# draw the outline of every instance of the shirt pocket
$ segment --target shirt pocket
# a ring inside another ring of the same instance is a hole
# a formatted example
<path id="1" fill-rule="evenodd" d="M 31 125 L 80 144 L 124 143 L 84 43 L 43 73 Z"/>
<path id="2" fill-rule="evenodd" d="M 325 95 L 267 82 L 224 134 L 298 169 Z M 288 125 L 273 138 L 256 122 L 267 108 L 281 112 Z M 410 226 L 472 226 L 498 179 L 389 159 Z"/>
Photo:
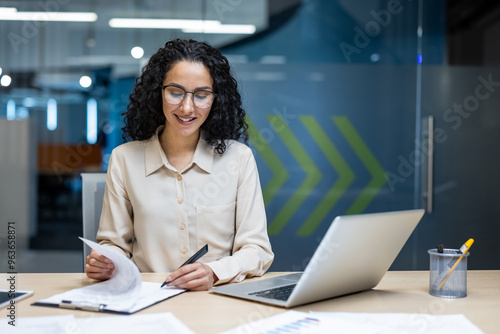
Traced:
<path id="1" fill-rule="evenodd" d="M 207 244 L 209 245 L 209 252 L 203 257 L 199 261 L 206 262 L 214 261 L 226 256 L 230 256 L 233 248 L 235 231 L 235 213 L 236 203 L 213 206 L 200 206 L 196 207 L 196 214 L 198 249 Z"/>

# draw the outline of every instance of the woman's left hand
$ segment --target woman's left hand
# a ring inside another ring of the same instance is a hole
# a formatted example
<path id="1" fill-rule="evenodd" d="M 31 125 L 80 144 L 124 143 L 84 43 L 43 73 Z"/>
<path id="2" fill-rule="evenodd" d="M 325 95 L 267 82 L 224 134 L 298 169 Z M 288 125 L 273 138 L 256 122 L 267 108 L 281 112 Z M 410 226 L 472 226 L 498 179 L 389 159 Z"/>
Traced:
<path id="1" fill-rule="evenodd" d="M 198 262 L 197 262 L 183 266 L 176 270 L 167 277 L 166 280 L 171 282 L 167 286 L 197 291 L 203 290 L 207 290 L 211 288 L 218 279 L 209 266 Z"/>

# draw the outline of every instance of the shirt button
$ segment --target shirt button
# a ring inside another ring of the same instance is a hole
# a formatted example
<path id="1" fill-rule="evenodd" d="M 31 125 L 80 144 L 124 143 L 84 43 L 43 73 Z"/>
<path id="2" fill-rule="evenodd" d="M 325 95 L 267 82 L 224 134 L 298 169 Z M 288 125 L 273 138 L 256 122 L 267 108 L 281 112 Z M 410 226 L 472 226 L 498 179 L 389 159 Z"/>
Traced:
<path id="1" fill-rule="evenodd" d="M 181 198 L 179 198 L 178 201 L 179 204 L 182 204 L 183 203 L 183 199 Z"/>
<path id="2" fill-rule="evenodd" d="M 188 252 L 187 248 L 183 248 L 182 251 L 183 254 L 186 254 Z"/>
<path id="3" fill-rule="evenodd" d="M 184 225 L 186 224 L 181 224 L 180 227 L 181 230 L 184 230 L 186 226 Z"/>
<path id="4" fill-rule="evenodd" d="M 182 177 L 179 173 L 177 176 L 177 180 L 180 181 L 182 180 Z"/>

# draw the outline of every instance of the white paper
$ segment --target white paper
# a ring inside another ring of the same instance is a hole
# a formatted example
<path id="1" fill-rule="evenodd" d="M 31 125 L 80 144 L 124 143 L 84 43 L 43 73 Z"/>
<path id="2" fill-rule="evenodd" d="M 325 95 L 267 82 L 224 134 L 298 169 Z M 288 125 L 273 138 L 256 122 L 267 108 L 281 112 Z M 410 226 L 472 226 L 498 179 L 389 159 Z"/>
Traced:
<path id="1" fill-rule="evenodd" d="M 126 334 L 149 333 L 162 334 L 160 333 L 193 334 L 195 333 L 184 324 L 170 312 L 162 313 L 127 316 L 114 316 L 100 317 L 76 318 L 72 315 L 36 317 L 17 318 L 15 327 L 7 324 L 7 321 L 0 322 L 0 332 L 3 334 L 64 334 L 72 333 L 85 334 L 106 334 L 115 333 Z"/>
<path id="2" fill-rule="evenodd" d="M 70 301 L 72 305 L 100 307 L 102 304 L 104 310 L 133 313 L 158 302 L 186 291 L 185 289 L 179 289 L 167 287 L 161 288 L 161 282 L 142 282 L 141 274 L 133 262 L 122 254 L 116 252 L 89 240 L 81 238 L 79 238 L 92 248 L 112 260 L 115 266 L 115 271 L 113 275 L 109 280 L 80 288 L 67 291 L 38 301 L 40 303 L 57 304 L 55 305 L 63 304 L 63 301 Z"/>
<path id="3" fill-rule="evenodd" d="M 222 334 L 259 333 L 280 333 L 299 334 L 303 333 L 312 334 L 332 333 L 369 334 L 415 334 L 419 333 L 434 334 L 452 333 L 457 334 L 479 334 L 484 333 L 462 314 L 448 315 L 415 314 L 397 313 L 354 313 L 332 312 L 310 312 L 288 311 L 278 315 L 248 323 L 225 332 Z"/>
<path id="4" fill-rule="evenodd" d="M 436 315 L 420 313 L 358 313 L 336 312 L 311 312 L 311 316 L 317 316 L 321 319 L 328 319 L 333 320 L 335 326 L 351 330 L 355 333 L 380 333 L 393 334 L 400 333 L 411 334 L 415 333 L 436 334 L 450 333 L 459 334 L 479 334 L 483 332 L 462 314 L 444 315 Z"/>
<path id="5" fill-rule="evenodd" d="M 110 308 L 117 311 L 124 311 L 132 313 L 136 312 L 157 302 L 164 300 L 181 293 L 187 290 L 181 289 L 166 287 L 161 288 L 161 283 L 155 282 L 142 282 L 142 287 L 141 291 L 134 304 L 130 307 L 122 307 L 119 305 L 108 305 L 106 309 Z"/>
<path id="6" fill-rule="evenodd" d="M 122 316 L 91 318 L 77 318 L 77 324 L 81 330 L 78 334 L 107 334 L 114 333 L 127 334 L 150 333 L 159 334 L 157 333 L 174 334 L 194 334 L 194 332 L 190 329 L 171 313 L 162 313 L 127 316 Z"/>
<path id="7" fill-rule="evenodd" d="M 66 315 L 62 316 L 29 317 L 24 318 L 20 317 L 16 318 L 15 326 L 8 324 L 9 318 L 4 321 L 0 322 L 0 333 L 7 334 L 44 334 L 65 333 L 69 333 L 66 329 L 71 327 L 71 324 L 74 320 L 73 315 Z"/>
<path id="8" fill-rule="evenodd" d="M 309 313 L 291 310 L 280 314 L 263 319 L 254 321 L 237 327 L 228 331 L 221 333 L 222 334 L 235 334 L 250 333 L 254 334 L 261 333 L 313 333 L 317 329 L 325 329 L 324 324 L 316 317 L 310 315 Z M 330 332 L 322 332 L 326 334 Z M 332 333 L 336 332 L 330 331 Z M 316 332 L 320 333 L 321 331 Z"/>
<path id="9" fill-rule="evenodd" d="M 88 286 L 84 289 L 74 292 L 83 294 L 80 298 L 74 295 L 75 300 L 82 299 L 94 303 L 102 303 L 106 304 L 119 303 L 133 303 L 139 295 L 141 291 L 141 284 L 142 280 L 140 272 L 134 263 L 124 255 L 90 240 L 79 237 L 80 239 L 90 247 L 108 258 L 112 261 L 115 266 L 115 270 L 111 278 L 100 283 Z"/>

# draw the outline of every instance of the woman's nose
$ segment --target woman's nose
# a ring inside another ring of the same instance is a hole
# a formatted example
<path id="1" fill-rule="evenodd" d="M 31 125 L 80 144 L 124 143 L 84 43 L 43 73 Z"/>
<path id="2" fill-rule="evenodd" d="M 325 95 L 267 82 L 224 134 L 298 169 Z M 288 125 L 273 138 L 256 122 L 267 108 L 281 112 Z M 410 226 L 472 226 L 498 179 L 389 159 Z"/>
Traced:
<path id="1" fill-rule="evenodd" d="M 184 99 L 181 104 L 183 110 L 193 110 L 194 108 L 194 102 L 193 97 L 194 99 L 193 93 L 187 91 Z M 190 94 L 192 95 L 187 95 Z"/>

